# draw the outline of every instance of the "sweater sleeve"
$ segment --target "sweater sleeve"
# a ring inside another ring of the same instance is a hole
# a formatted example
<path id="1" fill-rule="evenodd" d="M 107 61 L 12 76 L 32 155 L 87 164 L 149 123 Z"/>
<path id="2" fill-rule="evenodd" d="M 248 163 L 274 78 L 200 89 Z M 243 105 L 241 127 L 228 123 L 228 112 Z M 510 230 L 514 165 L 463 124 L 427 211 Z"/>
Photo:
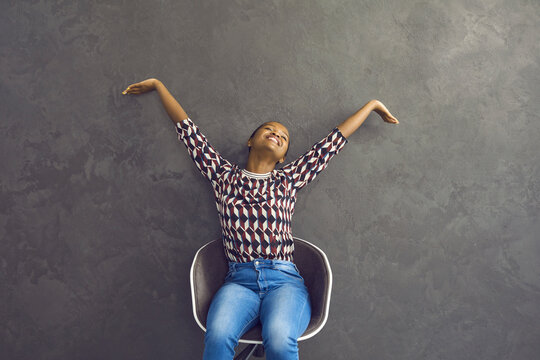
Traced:
<path id="1" fill-rule="evenodd" d="M 331 158 L 338 154 L 348 141 L 346 137 L 341 132 L 337 126 L 324 138 L 312 146 L 311 149 L 294 161 L 286 165 L 282 169 L 292 181 L 293 188 L 299 190 L 312 181 L 320 172 L 326 168 Z"/>
<path id="2" fill-rule="evenodd" d="M 187 149 L 190 156 L 201 173 L 206 178 L 211 182 L 213 186 L 216 184 L 217 180 L 223 172 L 231 169 L 232 167 L 231 163 L 222 157 L 213 147 L 208 141 L 206 137 L 189 117 L 175 124 L 176 131 L 179 140 L 183 141 Z"/>

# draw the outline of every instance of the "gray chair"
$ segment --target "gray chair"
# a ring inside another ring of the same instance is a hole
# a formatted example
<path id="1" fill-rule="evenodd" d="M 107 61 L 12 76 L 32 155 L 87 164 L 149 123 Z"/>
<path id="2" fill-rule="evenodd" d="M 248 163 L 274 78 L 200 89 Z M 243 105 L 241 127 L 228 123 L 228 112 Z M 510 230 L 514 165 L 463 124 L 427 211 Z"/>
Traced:
<path id="1" fill-rule="evenodd" d="M 299 341 L 311 338 L 321 330 L 327 321 L 329 308 L 332 284 L 332 272 L 326 254 L 316 246 L 305 240 L 294 237 L 295 250 L 294 255 L 294 262 L 304 280 L 310 295 L 312 310 L 311 320 L 306 330 L 298 340 Z M 220 288 L 228 271 L 228 262 L 224 254 L 221 237 L 204 245 L 197 252 L 193 261 L 190 273 L 191 292 L 194 318 L 202 330 L 207 331 L 205 326 L 208 312 L 213 296 Z M 247 359 L 253 354 L 260 357 L 264 353 L 262 344 L 261 325 L 259 324 L 246 332 L 238 342 L 250 344 L 234 359 Z"/>

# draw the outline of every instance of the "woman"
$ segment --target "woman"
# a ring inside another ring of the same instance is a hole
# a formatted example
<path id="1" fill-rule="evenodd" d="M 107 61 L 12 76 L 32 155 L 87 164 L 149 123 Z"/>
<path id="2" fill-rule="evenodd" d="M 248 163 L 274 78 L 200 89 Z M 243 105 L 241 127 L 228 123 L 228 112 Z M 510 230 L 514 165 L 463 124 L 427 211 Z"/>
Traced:
<path id="1" fill-rule="evenodd" d="M 307 290 L 293 260 L 294 245 L 291 230 L 291 220 L 298 191 L 314 179 L 318 173 L 325 169 L 329 161 L 348 142 L 347 138 L 363 123 L 372 110 L 377 112 L 386 123 L 399 124 L 397 120 L 379 100 L 371 100 L 298 159 L 277 170 L 274 166 L 284 162 L 290 143 L 290 137 L 287 127 L 276 121 L 267 122 L 258 127 L 247 141 L 249 152 L 246 167 L 241 168 L 223 158 L 212 146 L 165 87 L 161 81 L 152 78 L 129 86 L 122 94 L 142 94 L 156 89 L 167 112 L 174 124 L 179 140 L 183 141 L 200 172 L 212 183 L 221 226 L 224 251 L 229 263 L 229 271 L 222 286 L 212 300 L 207 319 L 203 359 L 233 359 L 238 340 L 244 333 L 260 321 L 262 328 L 263 343 L 267 359 L 298 359 L 297 340 L 307 328 L 311 315 L 311 308 Z"/>

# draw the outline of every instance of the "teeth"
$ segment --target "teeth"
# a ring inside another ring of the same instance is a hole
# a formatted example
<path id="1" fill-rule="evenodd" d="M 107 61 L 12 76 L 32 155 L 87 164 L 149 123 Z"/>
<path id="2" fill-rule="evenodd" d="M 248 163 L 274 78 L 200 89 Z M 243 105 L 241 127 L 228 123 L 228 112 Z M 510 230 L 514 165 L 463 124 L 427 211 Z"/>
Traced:
<path id="1" fill-rule="evenodd" d="M 272 136 L 268 137 L 268 139 L 272 140 L 278 144 L 279 146 L 279 144 L 278 140 L 274 137 L 270 137 Z"/>

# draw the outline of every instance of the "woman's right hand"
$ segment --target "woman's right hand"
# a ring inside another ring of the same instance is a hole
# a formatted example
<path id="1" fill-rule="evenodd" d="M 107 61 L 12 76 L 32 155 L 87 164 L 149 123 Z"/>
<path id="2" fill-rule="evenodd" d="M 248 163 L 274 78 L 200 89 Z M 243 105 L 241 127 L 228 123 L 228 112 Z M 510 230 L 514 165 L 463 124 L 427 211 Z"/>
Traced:
<path id="1" fill-rule="evenodd" d="M 385 122 L 393 124 L 399 124 L 399 121 L 391 114 L 383 103 L 377 100 L 373 100 L 375 104 L 374 111 L 378 113 Z"/>
<path id="2" fill-rule="evenodd" d="M 122 93 L 123 94 L 140 94 L 155 90 L 156 88 L 156 84 L 160 81 L 154 78 L 150 78 L 141 82 L 132 84 L 127 87 Z"/>

